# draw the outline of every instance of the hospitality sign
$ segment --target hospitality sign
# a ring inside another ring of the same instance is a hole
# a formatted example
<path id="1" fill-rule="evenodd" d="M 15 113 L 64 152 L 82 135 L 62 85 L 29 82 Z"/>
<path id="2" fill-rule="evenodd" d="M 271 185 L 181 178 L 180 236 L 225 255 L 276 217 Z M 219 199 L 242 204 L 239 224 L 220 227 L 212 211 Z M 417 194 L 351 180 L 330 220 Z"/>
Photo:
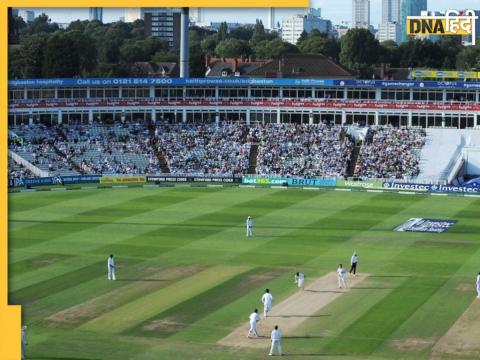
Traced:
<path id="1" fill-rule="evenodd" d="M 472 45 L 475 45 L 476 35 L 475 21 L 478 19 L 474 10 L 459 11 L 455 10 L 447 10 L 444 16 L 411 16 L 407 17 L 407 35 L 438 35 L 442 36 L 447 35 L 472 35 Z"/>

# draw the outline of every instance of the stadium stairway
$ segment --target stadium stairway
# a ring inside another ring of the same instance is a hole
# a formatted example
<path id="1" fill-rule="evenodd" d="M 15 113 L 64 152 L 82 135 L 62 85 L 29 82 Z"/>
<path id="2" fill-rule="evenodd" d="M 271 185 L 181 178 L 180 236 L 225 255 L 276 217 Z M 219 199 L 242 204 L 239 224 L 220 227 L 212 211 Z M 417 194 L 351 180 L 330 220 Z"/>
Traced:
<path id="1" fill-rule="evenodd" d="M 152 121 L 148 123 L 149 141 L 150 145 L 154 152 L 159 162 L 162 173 L 168 174 L 170 171 L 169 167 L 164 154 L 162 150 L 160 148 L 158 144 L 158 139 L 155 135 L 155 127 Z"/>
<path id="2" fill-rule="evenodd" d="M 59 149 L 59 148 L 53 141 L 52 145 L 54 150 L 57 154 L 58 155 L 66 159 L 72 169 L 80 174 L 85 174 L 85 172 L 81 167 L 81 166 L 74 161 L 71 157 L 68 157 L 66 153 Z M 62 127 L 56 127 L 57 133 L 61 139 L 68 143 L 68 139 L 66 135 L 61 128 Z"/>
<path id="3" fill-rule="evenodd" d="M 258 155 L 258 151 L 259 143 L 252 143 L 251 145 L 249 157 L 249 163 L 248 174 L 256 174 L 257 161 Z"/>
<path id="4" fill-rule="evenodd" d="M 361 147 L 361 143 L 360 145 L 356 145 L 353 150 L 351 156 L 348 166 L 347 171 L 347 177 L 353 177 L 354 175 L 355 170 Z"/>

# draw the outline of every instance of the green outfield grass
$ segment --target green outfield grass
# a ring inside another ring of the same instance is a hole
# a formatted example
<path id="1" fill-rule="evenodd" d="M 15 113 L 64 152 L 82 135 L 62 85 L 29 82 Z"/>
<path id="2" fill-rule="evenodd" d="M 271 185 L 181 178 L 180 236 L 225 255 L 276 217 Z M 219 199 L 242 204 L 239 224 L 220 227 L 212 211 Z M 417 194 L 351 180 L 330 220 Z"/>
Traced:
<path id="1" fill-rule="evenodd" d="M 475 276 L 480 269 L 480 198 L 357 192 L 313 191 L 299 189 L 239 188 L 180 188 L 171 187 L 54 191 L 9 194 L 10 302 L 23 305 L 23 316 L 29 330 L 28 359 L 264 359 L 269 349 L 222 347 L 216 343 L 241 325 L 247 326 L 248 315 L 254 307 L 260 307 L 260 297 L 266 287 L 271 289 L 277 302 L 294 294 L 293 275 L 296 270 L 304 271 L 309 279 L 335 271 L 340 262 L 348 265 L 351 253 L 356 250 L 360 256 L 359 271 L 372 274 L 361 285 L 345 294 L 302 323 L 296 336 L 283 339 L 286 355 L 301 359 L 316 358 L 357 359 L 376 358 L 408 359 L 453 358 L 435 350 L 436 345 L 469 306 L 480 307 L 474 288 Z M 400 233 L 391 230 L 412 217 L 454 219 L 459 222 L 444 234 Z M 106 258 L 111 253 L 116 255 L 118 281 L 106 280 Z M 249 215 L 254 218 L 254 238 L 245 238 L 245 219 Z M 460 351 L 458 358 L 479 358 Z"/>

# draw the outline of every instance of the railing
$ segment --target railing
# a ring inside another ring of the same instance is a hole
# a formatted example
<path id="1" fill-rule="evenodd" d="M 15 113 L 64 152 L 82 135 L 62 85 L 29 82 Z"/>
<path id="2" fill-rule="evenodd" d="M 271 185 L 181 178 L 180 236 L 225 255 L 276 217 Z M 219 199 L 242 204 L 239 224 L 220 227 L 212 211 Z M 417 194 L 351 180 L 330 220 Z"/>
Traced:
<path id="1" fill-rule="evenodd" d="M 22 165 L 29 170 L 35 175 L 39 177 L 46 177 L 50 176 L 49 172 L 44 170 L 42 170 L 37 167 L 22 157 L 11 150 L 8 150 L 8 153 L 9 157 L 17 163 Z"/>

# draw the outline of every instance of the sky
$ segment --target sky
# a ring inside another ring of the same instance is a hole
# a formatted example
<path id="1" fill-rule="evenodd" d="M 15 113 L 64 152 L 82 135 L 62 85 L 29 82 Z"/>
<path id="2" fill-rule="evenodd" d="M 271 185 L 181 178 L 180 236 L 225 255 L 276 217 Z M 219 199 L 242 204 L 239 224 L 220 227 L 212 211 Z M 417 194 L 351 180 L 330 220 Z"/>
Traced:
<path id="1" fill-rule="evenodd" d="M 250 23 L 254 23 L 257 18 L 261 19 L 265 25 L 267 22 L 267 9 L 255 8 L 241 8 L 229 9 L 221 8 L 215 9 L 212 8 L 203 10 L 204 21 L 221 22 L 219 21 Z M 321 8 L 323 18 L 331 20 L 335 24 L 342 24 L 342 22 L 351 22 L 351 18 L 352 0 L 311 0 L 310 7 L 317 8 Z M 88 19 L 88 8 L 32 8 L 36 14 L 45 13 L 55 22 L 62 23 L 68 23 L 78 19 L 83 20 Z M 480 0 L 428 0 L 428 10 L 443 11 L 450 9 L 480 9 Z M 381 14 L 382 0 L 370 0 L 371 16 L 371 24 L 377 27 L 381 20 Z M 124 14 L 124 10 L 120 8 L 104 8 L 103 17 L 105 23 L 116 21 Z M 300 13 L 304 10 L 300 8 L 294 8 L 290 9 L 277 9 L 275 17 L 275 22 L 280 21 L 282 17 L 287 15 Z"/>

